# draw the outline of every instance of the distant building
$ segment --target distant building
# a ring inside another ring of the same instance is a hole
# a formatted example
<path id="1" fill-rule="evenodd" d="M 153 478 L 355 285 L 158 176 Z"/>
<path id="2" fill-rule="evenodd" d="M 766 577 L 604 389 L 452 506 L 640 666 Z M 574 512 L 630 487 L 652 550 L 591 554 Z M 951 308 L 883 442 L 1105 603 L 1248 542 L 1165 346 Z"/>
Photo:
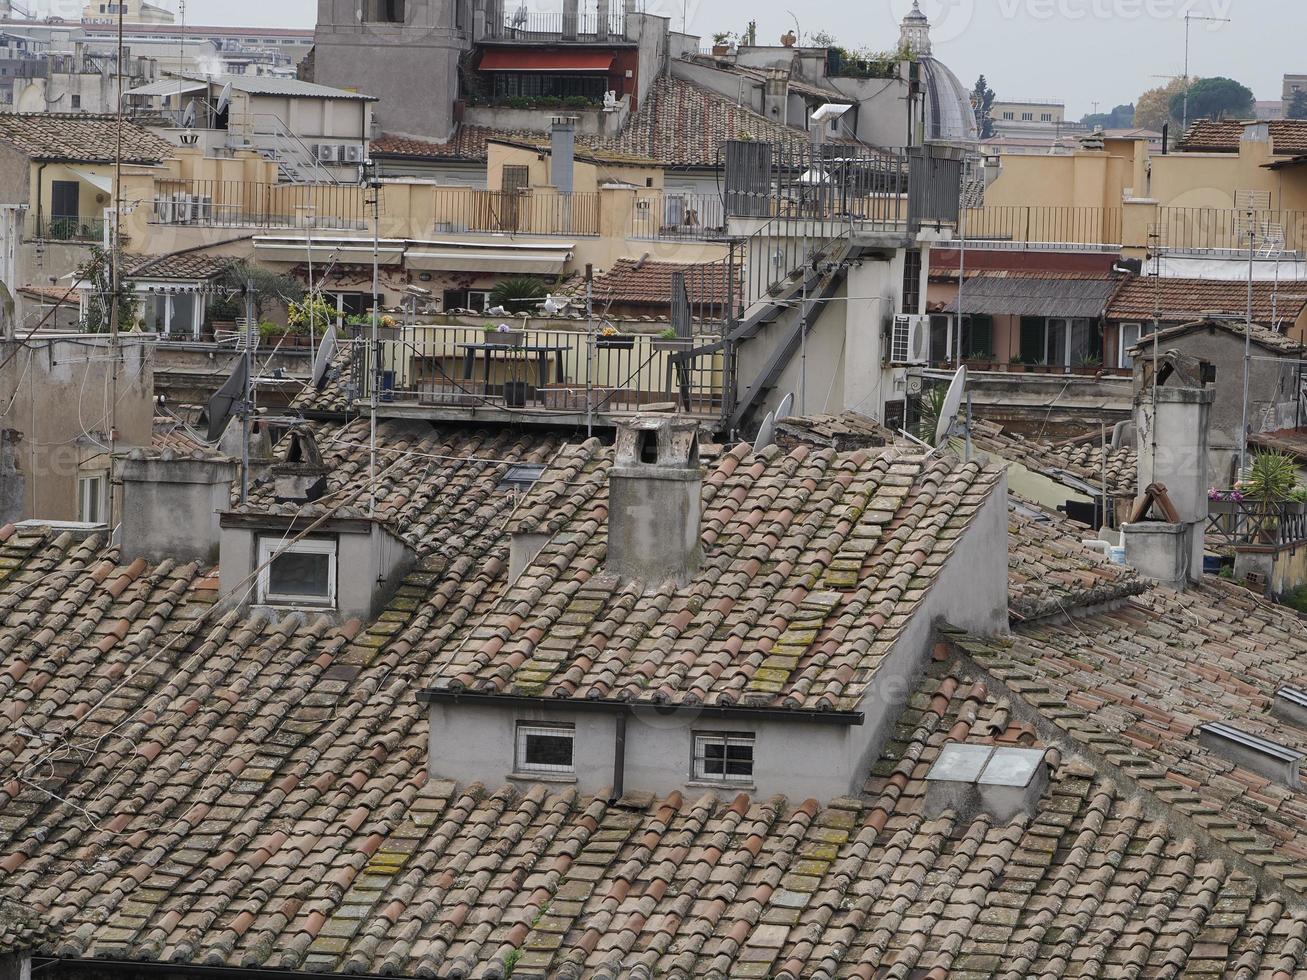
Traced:
<path id="1" fill-rule="evenodd" d="M 93 0 L 84 5 L 82 18 L 84 23 L 117 23 L 121 5 L 124 23 L 151 25 L 170 25 L 176 22 L 176 17 L 170 10 L 146 0 Z"/>

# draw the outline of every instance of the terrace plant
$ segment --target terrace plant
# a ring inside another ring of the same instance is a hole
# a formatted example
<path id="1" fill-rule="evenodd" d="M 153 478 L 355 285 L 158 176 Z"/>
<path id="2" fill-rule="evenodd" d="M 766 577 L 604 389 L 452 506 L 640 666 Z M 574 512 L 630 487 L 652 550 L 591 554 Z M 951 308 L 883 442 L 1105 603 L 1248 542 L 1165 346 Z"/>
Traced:
<path id="1" fill-rule="evenodd" d="M 544 283 L 537 279 L 525 277 L 515 277 L 502 280 L 495 285 L 490 293 L 490 308 L 501 308 L 511 313 L 532 313 L 546 297 L 548 292 Z"/>

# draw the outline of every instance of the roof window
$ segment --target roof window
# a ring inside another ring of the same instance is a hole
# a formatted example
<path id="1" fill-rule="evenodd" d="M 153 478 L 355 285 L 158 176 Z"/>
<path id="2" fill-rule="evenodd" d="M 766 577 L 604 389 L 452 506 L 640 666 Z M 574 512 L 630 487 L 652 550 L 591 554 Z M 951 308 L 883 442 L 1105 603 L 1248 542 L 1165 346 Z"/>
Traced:
<path id="1" fill-rule="evenodd" d="M 939 756 L 927 775 L 926 814 L 934 819 L 947 810 L 954 810 L 964 821 L 980 813 L 987 813 L 1003 824 L 1021 813 L 1032 813 L 1048 782 L 1048 773 L 1044 750 L 979 744 L 949 743 L 942 748 Z"/>
<path id="2" fill-rule="evenodd" d="M 545 470 L 545 466 L 541 464 L 517 464 L 509 467 L 505 474 L 498 484 L 498 490 L 505 491 L 527 492 L 539 480 Z"/>

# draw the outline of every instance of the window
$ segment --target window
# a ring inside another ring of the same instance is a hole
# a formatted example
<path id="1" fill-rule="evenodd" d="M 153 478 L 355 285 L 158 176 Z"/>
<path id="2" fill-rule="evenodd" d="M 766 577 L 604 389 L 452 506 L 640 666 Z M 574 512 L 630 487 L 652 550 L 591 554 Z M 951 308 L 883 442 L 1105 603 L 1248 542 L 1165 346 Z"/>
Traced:
<path id="1" fill-rule="evenodd" d="M 490 306 L 490 292 L 482 290 L 445 290 L 443 294 L 443 310 L 447 312 L 455 310 L 471 310 L 477 313 L 484 313 Z"/>
<path id="2" fill-rule="evenodd" d="M 1015 121 L 1015 111 L 1005 111 L 1002 116 L 1003 119 L 1009 121 Z"/>
<path id="3" fill-rule="evenodd" d="M 1149 323 L 1121 323 L 1119 327 L 1119 344 L 1118 359 L 1119 367 L 1126 369 L 1133 368 L 1134 362 L 1127 352 L 1140 341 L 1153 332 L 1153 325 Z"/>
<path id="4" fill-rule="evenodd" d="M 75 94 L 71 96 L 71 108 L 77 110 L 82 109 L 81 96 Z"/>
<path id="5" fill-rule="evenodd" d="M 1022 121 L 1033 121 L 1034 117 L 1033 112 L 1024 112 L 1022 115 Z"/>
<path id="6" fill-rule="evenodd" d="M 696 733 L 693 737 L 694 752 L 691 777 L 696 780 L 735 783 L 753 783 L 755 737 L 749 733 Z"/>
<path id="7" fill-rule="evenodd" d="M 263 537 L 259 542 L 258 602 L 262 604 L 327 607 L 334 608 L 336 603 L 337 569 L 337 548 L 335 540 L 308 538 L 287 545 L 280 537 Z"/>
<path id="8" fill-rule="evenodd" d="M 575 730 L 574 725 L 568 724 L 550 725 L 534 723 L 518 723 L 516 738 L 516 771 L 526 773 L 570 774 L 574 772 L 574 752 Z"/>
<path id="9" fill-rule="evenodd" d="M 78 482 L 78 521 L 90 524 L 99 524 L 105 521 L 107 474 L 99 472 L 80 476 Z"/>
<path id="10" fill-rule="evenodd" d="M 402 24 L 405 20 L 405 0 L 365 0 L 364 7 L 364 21 L 378 23 L 393 23 Z"/>
<path id="11" fill-rule="evenodd" d="M 1054 117 L 1052 113 L 1043 113 L 1041 116 L 1041 121 L 1047 123 L 1052 122 Z"/>

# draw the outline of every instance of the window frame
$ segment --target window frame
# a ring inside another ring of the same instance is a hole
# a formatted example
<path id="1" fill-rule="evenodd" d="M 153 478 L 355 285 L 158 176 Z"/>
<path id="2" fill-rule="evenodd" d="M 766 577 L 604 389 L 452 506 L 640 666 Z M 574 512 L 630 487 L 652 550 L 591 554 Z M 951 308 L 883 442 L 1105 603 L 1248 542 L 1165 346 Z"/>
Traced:
<path id="1" fill-rule="evenodd" d="M 756 754 L 756 732 L 724 731 L 704 731 L 696 730 L 691 732 L 691 746 L 690 777 L 693 782 L 730 786 L 749 786 L 754 785 L 757 759 Z M 750 749 L 749 771 L 747 775 L 733 775 L 726 772 L 729 753 L 732 743 L 747 744 Z M 706 750 L 711 744 L 719 744 L 723 747 L 722 774 L 709 773 L 706 768 L 707 757 Z M 700 751 L 701 745 L 705 751 Z"/>
<path id="2" fill-rule="evenodd" d="M 79 472 L 77 488 L 77 510 L 79 522 L 89 524 L 103 524 L 107 508 L 107 495 L 108 475 L 105 470 Z M 88 518 L 88 489 L 95 485 L 95 519 Z"/>
<path id="3" fill-rule="evenodd" d="M 270 534 L 257 537 L 257 556 L 259 572 L 257 578 L 257 604 L 262 605 L 297 608 L 338 609 L 338 538 L 307 538 L 294 542 L 286 542 L 281 538 Z M 284 593 L 271 592 L 271 575 L 273 560 L 288 554 L 326 555 L 328 559 L 328 593 L 327 597 Z"/>
<path id="4" fill-rule="evenodd" d="M 576 727 L 574 723 L 530 721 L 518 720 L 514 726 L 514 772 L 522 775 L 554 777 L 574 777 L 576 773 Z M 527 738 L 533 735 L 551 737 L 567 737 L 571 744 L 571 759 L 569 764 L 565 766 L 549 763 L 532 763 L 527 760 Z"/>

